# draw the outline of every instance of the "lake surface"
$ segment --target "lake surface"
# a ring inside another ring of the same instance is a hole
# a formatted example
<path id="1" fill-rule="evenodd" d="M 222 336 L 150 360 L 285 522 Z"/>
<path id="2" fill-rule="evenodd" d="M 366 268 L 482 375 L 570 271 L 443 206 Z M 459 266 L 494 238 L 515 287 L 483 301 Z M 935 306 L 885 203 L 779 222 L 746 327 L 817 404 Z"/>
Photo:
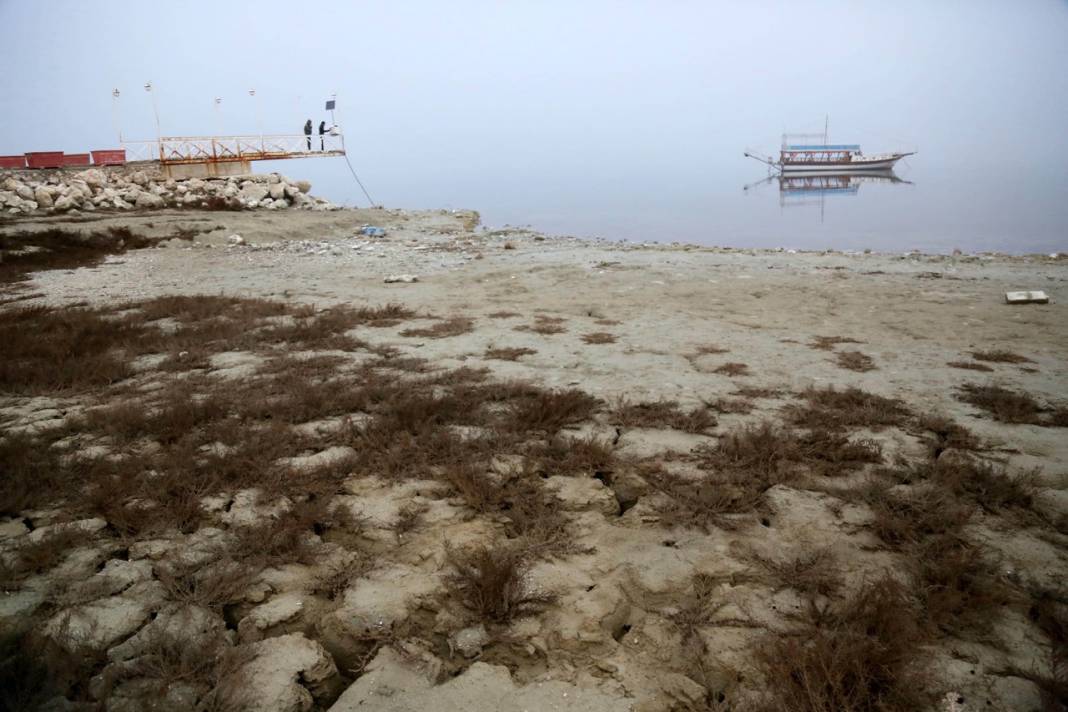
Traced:
<path id="1" fill-rule="evenodd" d="M 902 161 L 888 178 L 826 177 L 814 180 L 772 177 L 761 163 L 732 156 L 719 161 L 687 158 L 645 163 L 606 160 L 603 154 L 582 162 L 572 154 L 538 162 L 541 170 L 520 170 L 505 157 L 480 156 L 478 171 L 422 174 L 416 164 L 403 180 L 382 179 L 365 167 L 356 167 L 375 200 L 389 206 L 416 208 L 472 208 L 481 211 L 486 226 L 525 225 L 549 233 L 634 241 L 684 242 L 719 246 L 807 249 L 949 252 L 958 249 L 968 252 L 1047 253 L 1068 250 L 1068 172 L 1063 165 L 1028 165 L 1002 171 L 952 163 L 948 156 L 921 152 Z M 341 203 L 367 205 L 340 158 L 272 165 L 274 169 L 311 178 L 315 193 Z"/>

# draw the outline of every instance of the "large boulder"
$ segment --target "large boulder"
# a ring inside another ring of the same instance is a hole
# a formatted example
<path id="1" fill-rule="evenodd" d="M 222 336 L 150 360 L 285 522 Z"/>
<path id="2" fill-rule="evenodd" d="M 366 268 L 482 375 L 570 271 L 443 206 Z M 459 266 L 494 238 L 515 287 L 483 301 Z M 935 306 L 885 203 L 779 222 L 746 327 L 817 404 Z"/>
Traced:
<path id="1" fill-rule="evenodd" d="M 97 169 L 89 169 L 78 174 L 78 178 L 83 181 L 94 190 L 101 189 L 108 183 L 108 178 L 104 171 Z"/>
<path id="2" fill-rule="evenodd" d="M 269 190 L 269 196 L 274 200 L 284 199 L 285 195 L 285 188 L 284 184 L 278 182 L 270 183 Z"/>
<path id="3" fill-rule="evenodd" d="M 135 207 L 139 209 L 159 209 L 163 208 L 165 204 L 163 199 L 159 196 L 149 192 L 142 192 L 138 194 L 135 203 Z"/>
<path id="4" fill-rule="evenodd" d="M 17 196 L 23 200 L 34 200 L 34 191 L 28 186 L 19 182 L 15 187 L 14 191 Z"/>
<path id="5" fill-rule="evenodd" d="M 8 176 L 3 182 L 0 186 L 4 191 L 15 192 L 20 184 L 14 177 Z"/>
<path id="6" fill-rule="evenodd" d="M 297 189 L 302 193 L 306 194 L 310 192 L 311 188 L 311 183 L 305 180 L 300 180 L 295 182 Z"/>
<path id="7" fill-rule="evenodd" d="M 79 180 L 73 180 L 68 183 L 68 188 L 69 192 L 74 192 L 81 195 L 82 199 L 90 199 L 93 195 L 93 191 L 86 182 Z"/>
<path id="8" fill-rule="evenodd" d="M 48 191 L 43 188 L 39 188 L 34 191 L 34 199 L 40 208 L 45 209 L 53 207 L 54 201 L 49 191 Z"/>
<path id="9" fill-rule="evenodd" d="M 73 209 L 78 207 L 81 204 L 69 193 L 59 197 L 59 198 L 54 201 L 54 208 L 58 211 L 64 211 Z"/>
<path id="10" fill-rule="evenodd" d="M 129 178 L 130 182 L 140 186 L 145 186 L 149 183 L 149 179 L 147 175 L 144 171 L 135 171 Z"/>
<path id="11" fill-rule="evenodd" d="M 265 199 L 269 195 L 269 190 L 265 185 L 255 184 L 251 184 L 241 189 L 239 196 L 241 200 L 247 203 L 257 202 L 257 204 Z"/>

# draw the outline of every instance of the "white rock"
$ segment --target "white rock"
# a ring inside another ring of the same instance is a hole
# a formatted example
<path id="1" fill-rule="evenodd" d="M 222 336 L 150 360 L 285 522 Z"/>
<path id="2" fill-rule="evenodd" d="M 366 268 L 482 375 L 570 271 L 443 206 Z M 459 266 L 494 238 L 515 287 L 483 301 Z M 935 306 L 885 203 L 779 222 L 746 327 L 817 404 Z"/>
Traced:
<path id="1" fill-rule="evenodd" d="M 274 181 L 269 187 L 269 194 L 272 199 L 277 200 L 285 197 L 285 185 Z"/>
<path id="2" fill-rule="evenodd" d="M 72 197 L 68 195 L 63 195 L 54 201 L 53 207 L 58 211 L 62 211 L 69 210 L 78 206 L 79 203 Z"/>
<path id="3" fill-rule="evenodd" d="M 311 183 L 307 181 L 303 180 L 297 180 L 294 184 L 300 192 L 306 194 L 310 192 L 311 188 Z"/>
<path id="4" fill-rule="evenodd" d="M 103 188 L 108 183 L 107 175 L 101 169 L 88 169 L 78 174 L 79 179 L 83 181 L 92 188 L 97 189 Z"/>
<path id="5" fill-rule="evenodd" d="M 159 196 L 149 192 L 140 192 L 135 202 L 135 207 L 139 209 L 159 209 L 164 207 L 164 200 Z"/>
<path id="6" fill-rule="evenodd" d="M 268 196 L 269 190 L 265 185 L 251 184 L 240 191 L 239 195 L 241 199 L 249 203 L 261 201 Z"/>
<path id="7" fill-rule="evenodd" d="M 233 234 L 227 237 L 227 244 L 238 246 L 247 244 L 243 237 L 239 234 Z"/>
<path id="8" fill-rule="evenodd" d="M 420 281 L 418 275 L 409 274 L 396 274 L 385 277 L 384 282 L 387 283 L 412 283 Z"/>
<path id="9" fill-rule="evenodd" d="M 34 191 L 28 186 L 20 183 L 15 186 L 14 193 L 21 199 L 29 201 L 34 199 Z"/>
<path id="10" fill-rule="evenodd" d="M 144 171 L 135 171 L 129 178 L 130 182 L 140 186 L 145 186 L 149 183 L 149 179 Z"/>
<path id="11" fill-rule="evenodd" d="M 472 658 L 481 653 L 483 647 L 490 642 L 490 638 L 484 626 L 480 625 L 463 629 L 457 632 L 451 636 L 450 641 L 451 646 L 467 658 Z"/>
<path id="12" fill-rule="evenodd" d="M 89 199 L 93 197 L 93 192 L 89 185 L 83 181 L 79 180 L 73 180 L 68 183 L 69 190 L 77 193 L 84 199 Z"/>

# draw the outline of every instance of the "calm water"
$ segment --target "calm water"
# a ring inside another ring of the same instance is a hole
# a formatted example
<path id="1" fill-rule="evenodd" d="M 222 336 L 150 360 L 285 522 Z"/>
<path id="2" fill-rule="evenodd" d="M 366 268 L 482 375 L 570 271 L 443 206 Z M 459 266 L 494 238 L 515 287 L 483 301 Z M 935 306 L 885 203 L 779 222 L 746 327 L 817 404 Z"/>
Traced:
<path id="1" fill-rule="evenodd" d="M 574 154 L 548 157 L 532 170 L 520 170 L 504 156 L 482 155 L 478 171 L 422 174 L 416 165 L 403 181 L 385 180 L 365 165 L 356 167 L 375 200 L 391 206 L 478 208 L 487 226 L 526 225 L 551 233 L 636 241 L 682 241 L 708 245 L 894 251 L 950 252 L 954 250 L 1020 253 L 1068 251 L 1068 172 L 1063 165 L 1034 163 L 1011 170 L 979 169 L 933 150 L 899 161 L 893 178 L 828 178 L 810 183 L 797 179 L 768 178 L 765 166 L 741 157 L 741 146 L 732 157 L 676 156 L 672 159 L 645 163 L 591 156 L 589 163 Z M 316 192 L 339 202 L 366 204 L 342 161 L 302 162 L 298 171 L 314 180 Z M 298 166 L 279 162 L 276 169 L 294 174 Z"/>

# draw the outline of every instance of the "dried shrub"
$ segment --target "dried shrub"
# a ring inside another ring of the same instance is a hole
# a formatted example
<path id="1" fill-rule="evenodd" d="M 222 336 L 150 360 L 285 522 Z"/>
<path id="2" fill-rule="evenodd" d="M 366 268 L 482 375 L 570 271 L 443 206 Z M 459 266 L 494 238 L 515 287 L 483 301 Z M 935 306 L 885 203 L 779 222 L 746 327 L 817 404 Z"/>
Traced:
<path id="1" fill-rule="evenodd" d="M 1030 669 L 1023 670 L 1014 666 L 1004 672 L 1008 674 L 1029 680 L 1039 687 L 1043 705 L 1043 712 L 1062 712 L 1068 708 L 1068 601 L 1062 592 L 1042 589 L 1030 591 L 1031 599 L 1027 617 L 1043 632 L 1049 646 L 1047 670 Z"/>
<path id="2" fill-rule="evenodd" d="M 585 438 L 573 438 L 558 436 L 546 441 L 539 441 L 532 445 L 524 454 L 528 469 L 540 475 L 596 476 L 610 474 L 614 467 L 614 455 L 611 443 L 593 436 Z"/>
<path id="3" fill-rule="evenodd" d="M 887 578 L 872 583 L 832 608 L 813 613 L 806 625 L 796 632 L 768 637 L 754 649 L 755 662 L 766 683 L 767 696 L 760 708 L 769 712 L 829 712 L 833 710 L 849 710 L 855 712 L 903 712 L 926 708 L 930 701 L 923 691 L 923 662 L 915 652 L 924 639 L 916 620 L 916 610 L 905 588 L 893 579 Z"/>
<path id="4" fill-rule="evenodd" d="M 132 232 L 128 227 L 113 227 L 105 231 L 94 231 L 86 233 L 55 228 L 38 231 L 22 231 L 15 233 L 0 234 L 0 284 L 24 281 L 32 272 L 48 270 L 67 270 L 100 264 L 110 255 L 121 254 L 128 250 L 149 247 L 166 238 L 151 238 Z"/>
<path id="5" fill-rule="evenodd" d="M 616 343 L 616 336 L 607 332 L 594 332 L 582 335 L 582 341 L 587 344 L 593 345 L 600 344 Z"/>
<path id="6" fill-rule="evenodd" d="M 84 707 L 92 707 L 88 688 L 90 677 L 104 664 L 103 653 L 70 652 L 33 630 L 19 633 L 5 633 L 0 639 L 0 709 L 14 711 L 48 709 L 54 706 L 54 699 L 65 697 L 69 700 L 83 703 Z"/>
<path id="7" fill-rule="evenodd" d="M 616 425 L 633 428 L 652 428 L 673 429 L 693 433 L 702 433 L 716 426 L 717 420 L 707 407 L 695 408 L 687 412 L 681 409 L 677 401 L 665 400 L 650 402 L 629 403 L 623 398 L 609 413 L 610 422 Z"/>
<path id="8" fill-rule="evenodd" d="M 563 325 L 566 320 L 560 317 L 550 317 L 542 315 L 536 315 L 534 323 L 529 325 L 522 325 L 515 327 L 516 331 L 532 332 L 544 335 L 563 333 L 568 330 Z"/>
<path id="9" fill-rule="evenodd" d="M 37 438 L 27 434 L 13 432 L 0 439 L 0 516 L 15 516 L 23 510 L 48 504 L 62 497 L 65 483 L 63 476 L 73 465 L 64 466 L 57 451 L 48 447 Z"/>
<path id="10" fill-rule="evenodd" d="M 980 363 L 957 361 L 947 362 L 946 365 L 957 369 L 978 371 L 985 372 L 991 372 L 995 369 Z"/>
<path id="11" fill-rule="evenodd" d="M 897 492 L 879 484 L 869 484 L 862 493 L 862 497 L 872 510 L 874 515 L 872 529 L 878 538 L 891 547 L 901 550 L 913 545 L 917 545 L 931 537 L 958 533 L 969 520 L 973 511 L 972 507 L 961 503 L 951 493 L 936 487 L 921 491 Z"/>
<path id="12" fill-rule="evenodd" d="M 1034 363 L 1034 361 L 1021 355 L 1005 350 L 970 351 L 970 354 L 975 360 L 980 361 L 998 363 L 1009 363 L 1013 364 L 1028 363 Z"/>
<path id="13" fill-rule="evenodd" d="M 647 480 L 654 491 L 659 492 L 663 497 L 657 508 L 661 525 L 670 528 L 676 526 L 693 528 L 707 533 L 714 527 L 727 530 L 736 529 L 739 525 L 737 516 L 754 512 L 763 505 L 765 487 L 761 482 L 740 477 L 735 473 L 719 474 L 707 473 L 697 479 L 690 479 L 664 471 L 647 472 Z"/>
<path id="14" fill-rule="evenodd" d="M 15 550 L 16 562 L 9 574 L 20 577 L 30 574 L 42 574 L 59 564 L 72 549 L 86 542 L 86 534 L 75 529 L 67 528 L 61 528 L 50 535 L 36 541 L 25 541 Z"/>
<path id="15" fill-rule="evenodd" d="M 958 399 L 975 406 L 987 412 L 997 421 L 1013 424 L 1037 424 L 1041 422 L 1040 416 L 1043 410 L 1041 404 L 1029 394 L 1010 390 L 996 385 L 982 385 L 971 383 L 961 385 L 957 395 Z"/>
<path id="16" fill-rule="evenodd" d="M 704 403 L 707 408 L 720 414 L 749 414 L 756 407 L 752 400 L 745 398 L 718 398 L 710 402 Z"/>
<path id="17" fill-rule="evenodd" d="M 833 428 L 862 427 L 872 429 L 901 425 L 911 413 L 900 399 L 888 398 L 867 392 L 854 387 L 838 390 L 831 386 L 821 389 L 809 388 L 800 395 L 806 402 L 805 406 L 794 404 L 786 407 L 786 412 L 791 423 L 802 427 L 817 428 Z"/>
<path id="18" fill-rule="evenodd" d="M 854 344 L 861 344 L 865 342 L 856 340 L 850 337 L 836 336 L 816 336 L 810 344 L 810 348 L 821 350 L 833 350 L 834 346 L 845 343 Z"/>
<path id="19" fill-rule="evenodd" d="M 579 423 L 590 418 L 601 405 L 601 400 L 575 389 L 553 391 L 540 391 L 515 403 L 510 413 L 508 426 L 513 430 L 528 431 L 538 431 L 554 433 L 564 426 Z"/>
<path id="20" fill-rule="evenodd" d="M 1030 510 L 1038 492 L 1035 472 L 1022 473 L 1015 476 L 1009 475 L 1004 468 L 975 458 L 962 457 L 953 459 L 942 458 L 923 469 L 923 474 L 961 500 L 973 503 L 987 513 L 998 514 L 1010 510 Z"/>
<path id="21" fill-rule="evenodd" d="M 882 461 L 882 449 L 879 443 L 871 439 L 851 440 L 839 431 L 816 429 L 796 436 L 796 445 L 799 457 L 808 467 L 810 474 L 826 476 L 839 476 L 858 469 L 867 463 L 878 463 Z"/>
<path id="22" fill-rule="evenodd" d="M 944 451 L 951 450 L 977 451 L 981 449 L 981 441 L 970 430 L 947 417 L 936 415 L 921 415 L 917 421 L 917 425 L 923 439 L 928 446 L 931 459 L 937 459 Z"/>
<path id="23" fill-rule="evenodd" d="M 703 345 L 698 345 L 695 349 L 695 353 L 697 356 L 706 355 L 712 355 L 728 353 L 730 349 L 723 348 L 717 345 L 711 344 L 707 344 Z"/>
<path id="24" fill-rule="evenodd" d="M 446 579 L 453 593 L 462 604 L 486 622 L 506 623 L 518 617 L 534 613 L 555 600 L 553 594 L 534 590 L 528 579 L 529 566 L 523 554 L 513 547 L 505 546 L 490 548 L 480 546 L 470 550 L 448 550 L 448 559 L 453 570 Z"/>
<path id="25" fill-rule="evenodd" d="M 162 585 L 168 600 L 200 606 L 222 614 L 224 606 L 242 600 L 258 574 L 258 568 L 253 563 L 224 556 L 208 563 L 173 563 L 156 567 L 156 576 Z"/>
<path id="26" fill-rule="evenodd" d="M 430 327 L 424 328 L 409 329 L 399 332 L 401 336 L 411 337 L 432 338 L 436 339 L 456 336 L 472 332 L 474 328 L 474 322 L 471 318 L 457 316 L 442 320 Z"/>
<path id="27" fill-rule="evenodd" d="M 828 549 L 817 549 L 812 551 L 805 551 L 783 558 L 772 558 L 750 553 L 751 558 L 773 578 L 777 591 L 787 587 L 807 595 L 834 596 L 842 586 L 842 573 L 832 552 Z"/>
<path id="28" fill-rule="evenodd" d="M 518 361 L 521 356 L 534 354 L 538 352 L 534 349 L 522 347 L 505 347 L 503 348 L 487 348 L 483 356 L 484 359 L 491 360 Z"/>
<path id="29" fill-rule="evenodd" d="M 399 304 L 393 303 L 388 303 L 379 307 L 364 307 L 353 310 L 353 315 L 361 325 L 372 327 L 390 327 L 417 316 L 415 312 Z"/>
<path id="30" fill-rule="evenodd" d="M 488 317 L 498 319 L 511 318 L 521 316 L 518 312 L 508 311 L 503 310 L 501 311 L 497 311 L 487 314 Z"/>
<path id="31" fill-rule="evenodd" d="M 997 581 L 996 569 L 983 555 L 978 547 L 953 534 L 944 534 L 921 541 L 909 549 L 911 571 L 917 596 L 922 608 L 924 618 L 929 625 L 945 633 L 958 634 L 965 631 L 988 633 L 999 608 L 1009 602 L 1007 589 Z"/>
<path id="32" fill-rule="evenodd" d="M 841 368 L 858 372 L 865 372 L 877 369 L 874 360 L 870 357 L 858 351 L 843 351 L 836 354 L 836 364 Z"/>
<path id="33" fill-rule="evenodd" d="M 770 399 L 783 397 L 783 391 L 778 389 L 750 386 L 737 387 L 731 395 L 738 396 L 744 398 L 752 398 L 756 399 L 765 398 Z"/>
<path id="34" fill-rule="evenodd" d="M 99 312 L 93 310 L 32 306 L 0 312 L 0 341 L 5 345 L 5 355 L 0 361 L 0 391 L 15 394 L 49 393 L 105 386 L 128 377 L 132 373 L 121 353 L 122 347 L 138 338 L 137 328 L 105 320 Z"/>
<path id="35" fill-rule="evenodd" d="M 727 362 L 712 370 L 712 372 L 717 374 L 726 375 L 731 377 L 738 376 L 747 376 L 751 374 L 747 365 L 743 363 L 731 362 Z"/>

